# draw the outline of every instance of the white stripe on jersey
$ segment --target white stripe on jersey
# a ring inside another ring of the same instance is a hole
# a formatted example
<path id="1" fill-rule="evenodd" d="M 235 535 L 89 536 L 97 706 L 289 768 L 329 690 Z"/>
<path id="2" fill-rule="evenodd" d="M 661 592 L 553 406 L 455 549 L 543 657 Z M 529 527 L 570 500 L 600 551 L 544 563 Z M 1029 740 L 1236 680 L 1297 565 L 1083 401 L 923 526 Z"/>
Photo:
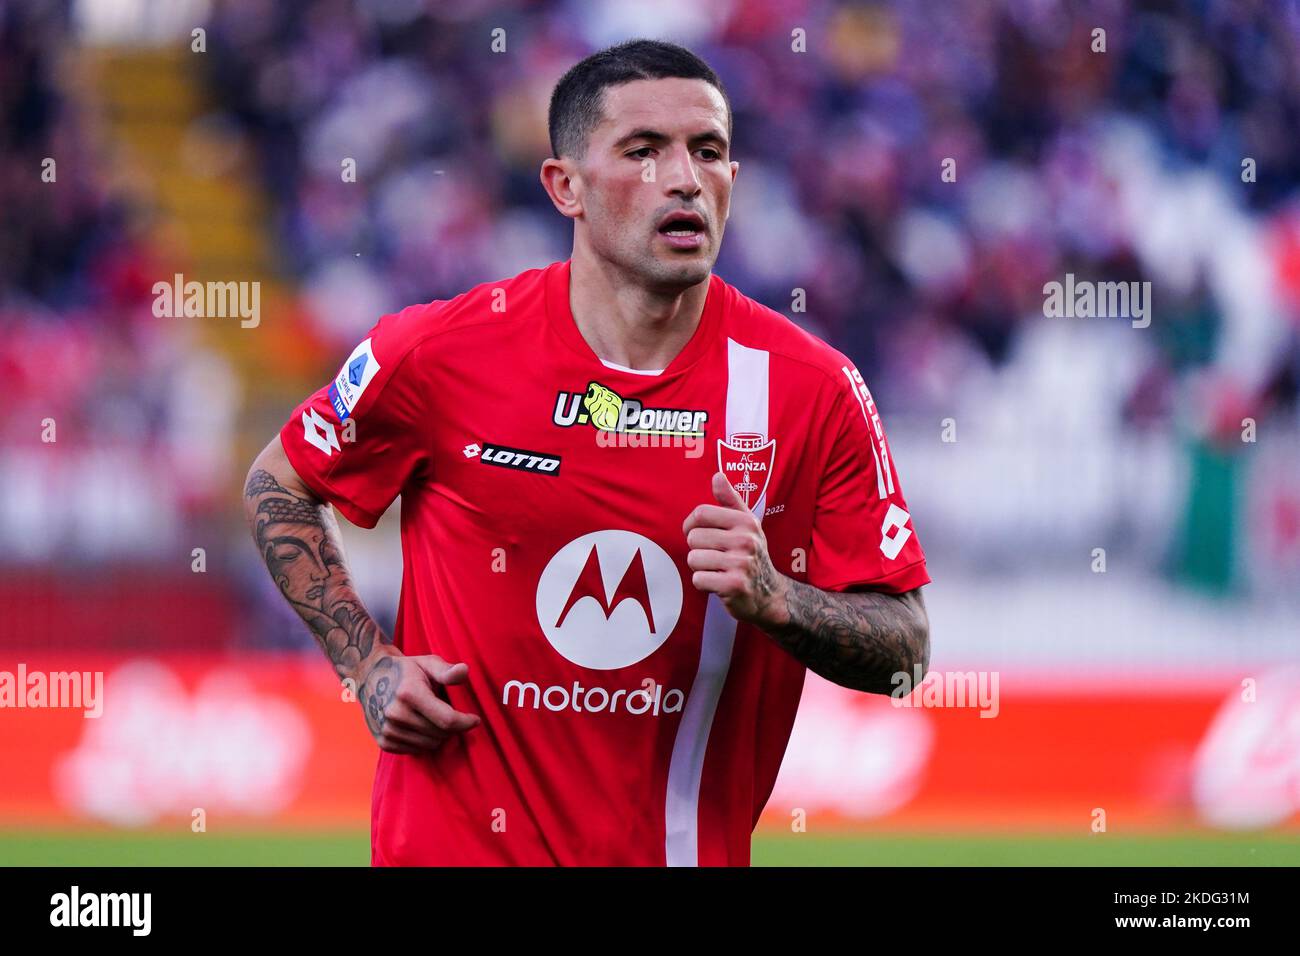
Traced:
<path id="1" fill-rule="evenodd" d="M 668 866 L 698 866 L 699 793 L 710 731 L 729 668 L 737 624 L 716 594 L 708 595 L 699 666 L 683 711 L 671 757 L 665 800 L 666 860 Z M 754 432 L 768 437 L 769 377 L 769 352 L 746 347 L 728 338 L 728 375 L 726 417 L 721 438 L 739 432 Z M 761 522 L 765 507 L 766 491 L 753 509 Z"/>

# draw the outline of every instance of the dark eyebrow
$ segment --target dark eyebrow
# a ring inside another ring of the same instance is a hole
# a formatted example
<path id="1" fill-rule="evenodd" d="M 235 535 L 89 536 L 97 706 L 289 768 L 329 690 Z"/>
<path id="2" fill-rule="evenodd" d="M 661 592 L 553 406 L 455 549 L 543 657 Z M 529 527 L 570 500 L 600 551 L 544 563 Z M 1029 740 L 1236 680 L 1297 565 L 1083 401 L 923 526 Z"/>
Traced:
<path id="1" fill-rule="evenodd" d="M 634 140 L 643 139 L 656 143 L 664 143 L 670 139 L 667 135 L 659 131 L 651 129 L 639 129 L 620 138 L 613 145 L 613 149 L 618 150 Z M 709 142 L 717 144 L 724 153 L 730 145 L 724 136 L 713 130 L 708 130 L 694 135 L 689 139 L 689 143 L 694 144 Z"/>

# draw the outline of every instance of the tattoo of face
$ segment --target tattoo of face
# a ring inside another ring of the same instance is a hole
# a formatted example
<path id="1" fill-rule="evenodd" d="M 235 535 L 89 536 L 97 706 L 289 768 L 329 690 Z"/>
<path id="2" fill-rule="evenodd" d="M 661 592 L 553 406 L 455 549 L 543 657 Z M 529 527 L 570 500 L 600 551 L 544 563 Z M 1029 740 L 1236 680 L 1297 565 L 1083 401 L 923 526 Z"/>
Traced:
<path id="1" fill-rule="evenodd" d="M 309 626 L 341 675 L 370 655 L 376 638 L 385 639 L 355 594 L 337 546 L 337 526 L 327 506 L 286 489 L 270 473 L 260 469 L 251 474 L 245 488 L 245 497 L 254 503 L 254 537 L 265 562 L 280 591 Z"/>

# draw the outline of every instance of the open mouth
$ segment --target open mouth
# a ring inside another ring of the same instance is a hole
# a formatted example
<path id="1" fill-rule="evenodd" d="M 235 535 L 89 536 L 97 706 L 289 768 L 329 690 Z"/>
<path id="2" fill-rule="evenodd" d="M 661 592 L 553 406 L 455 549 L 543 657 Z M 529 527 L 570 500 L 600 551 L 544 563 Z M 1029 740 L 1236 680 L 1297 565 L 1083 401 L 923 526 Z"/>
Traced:
<path id="1" fill-rule="evenodd" d="M 671 245 L 682 248 L 691 248 L 701 246 L 706 235 L 705 225 L 701 217 L 693 213 L 677 213 L 668 215 L 659 225 L 657 230 Z"/>
<path id="2" fill-rule="evenodd" d="M 697 217 L 683 215 L 670 217 L 659 225 L 658 231 L 662 234 L 675 237 L 684 237 L 696 235 L 704 231 L 702 221 Z"/>
<path id="3" fill-rule="evenodd" d="M 672 223 L 665 227 L 661 227 L 660 232 L 666 235 L 677 237 L 680 236 L 689 236 L 696 235 L 700 230 L 697 226 L 691 223 Z"/>

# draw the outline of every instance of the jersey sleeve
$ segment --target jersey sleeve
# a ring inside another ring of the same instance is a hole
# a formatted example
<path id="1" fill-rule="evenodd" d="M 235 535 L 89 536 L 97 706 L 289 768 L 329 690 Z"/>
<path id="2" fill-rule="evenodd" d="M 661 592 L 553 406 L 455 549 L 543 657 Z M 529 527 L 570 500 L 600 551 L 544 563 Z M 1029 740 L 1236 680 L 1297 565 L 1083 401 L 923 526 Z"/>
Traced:
<path id="1" fill-rule="evenodd" d="M 830 393 L 830 406 L 825 419 L 829 437 L 814 509 L 807 581 L 822 590 L 843 591 L 859 587 L 899 594 L 930 582 L 924 555 L 914 529 L 878 410 L 862 377 L 852 365 L 845 363 L 841 370 L 842 384 Z"/>
<path id="2" fill-rule="evenodd" d="M 385 316 L 350 354 L 333 379 L 302 402 L 279 431 L 287 458 L 307 486 L 322 500 L 334 505 L 350 522 L 365 528 L 373 527 L 411 478 L 429 467 L 428 414 L 412 356 L 417 352 L 401 329 L 398 316 Z"/>

